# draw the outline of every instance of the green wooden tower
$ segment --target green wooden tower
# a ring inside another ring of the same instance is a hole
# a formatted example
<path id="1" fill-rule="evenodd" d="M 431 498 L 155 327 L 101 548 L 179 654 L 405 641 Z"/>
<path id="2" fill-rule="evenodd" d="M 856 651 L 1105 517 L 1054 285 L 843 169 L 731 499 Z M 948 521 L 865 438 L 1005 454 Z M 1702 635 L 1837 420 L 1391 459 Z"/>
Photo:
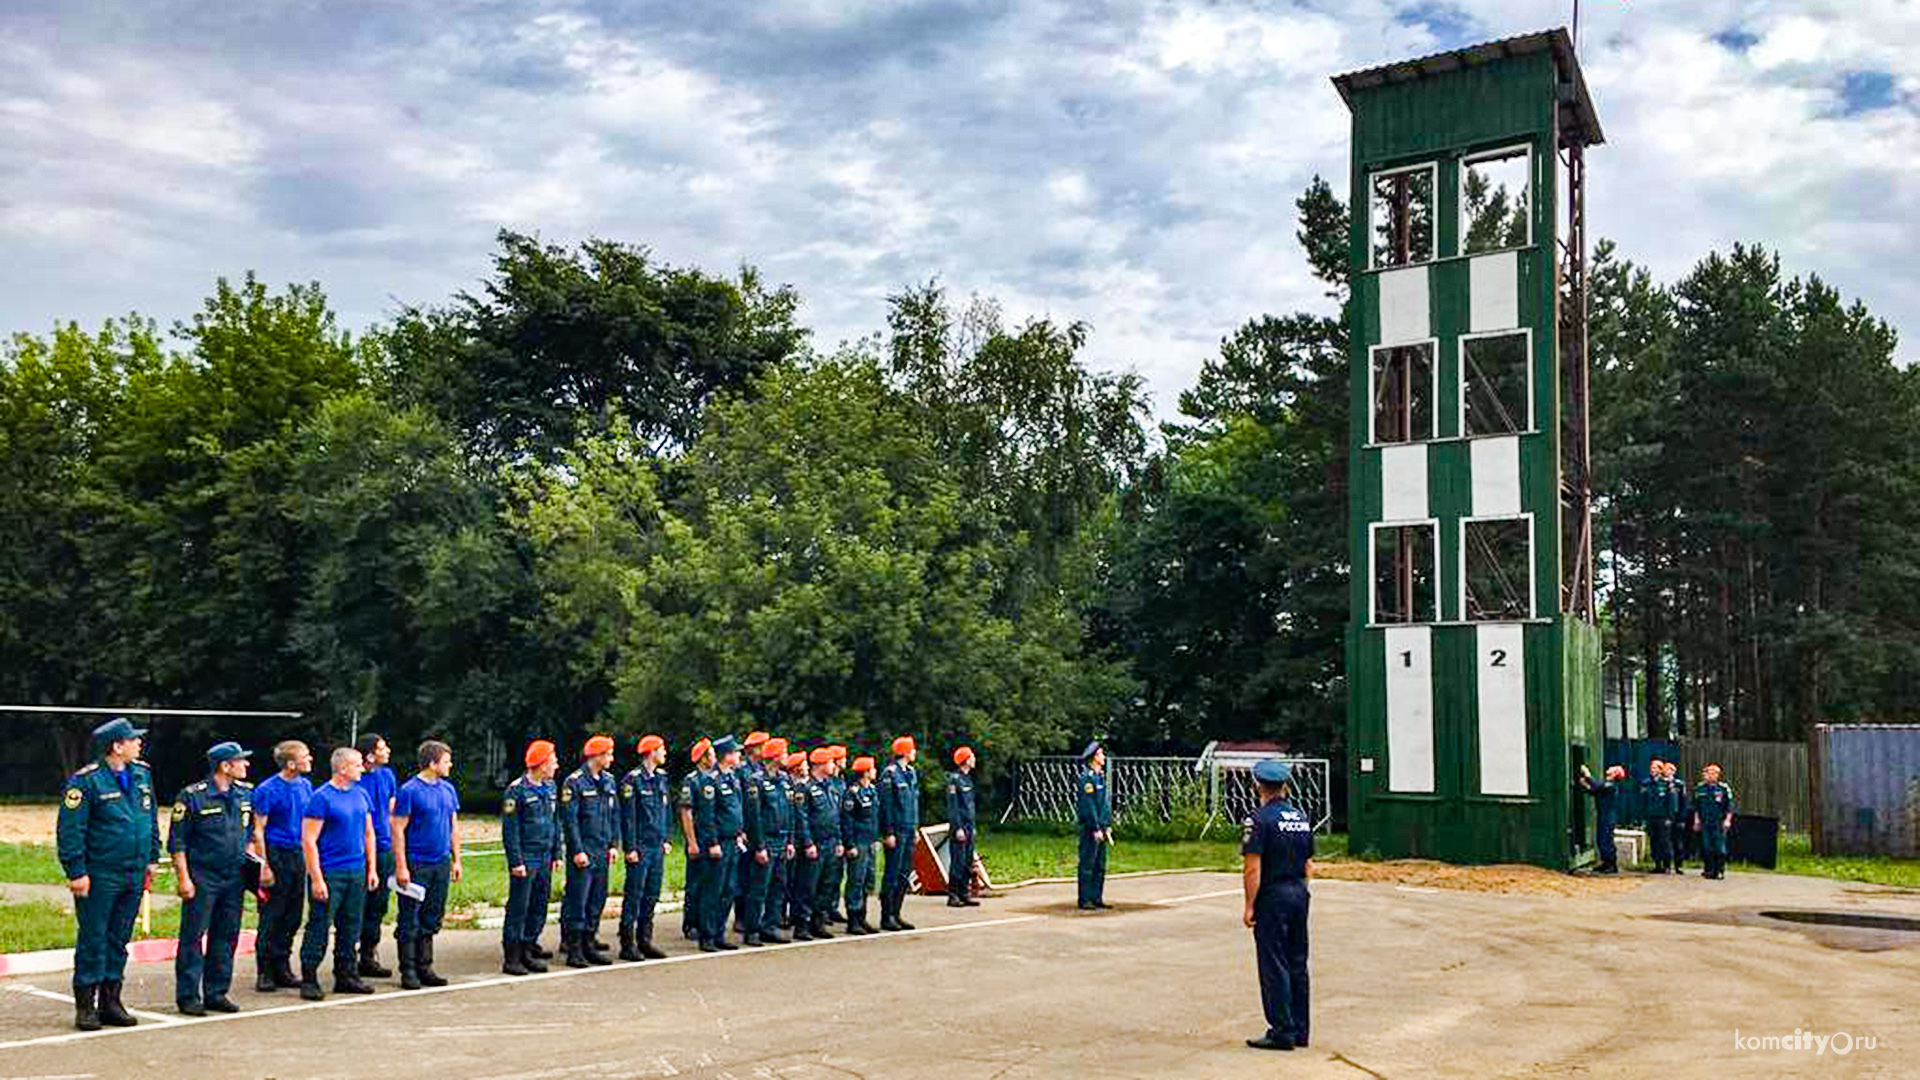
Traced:
<path id="1" fill-rule="evenodd" d="M 1567 869 L 1592 859 L 1591 808 L 1571 787 L 1579 764 L 1601 765 L 1600 636 L 1594 624 L 1587 401 L 1584 152 L 1603 137 L 1568 35 L 1557 29 L 1339 76 L 1334 81 L 1352 115 L 1350 542 L 1353 590 L 1347 640 L 1350 847 L 1388 857 L 1427 857 L 1462 863 L 1514 861 Z"/>

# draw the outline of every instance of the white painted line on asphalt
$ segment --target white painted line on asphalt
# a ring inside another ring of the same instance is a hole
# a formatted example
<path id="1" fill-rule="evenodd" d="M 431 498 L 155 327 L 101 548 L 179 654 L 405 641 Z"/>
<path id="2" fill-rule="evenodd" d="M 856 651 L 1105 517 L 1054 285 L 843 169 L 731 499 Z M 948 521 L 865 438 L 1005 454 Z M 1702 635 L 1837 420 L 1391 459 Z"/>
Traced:
<path id="1" fill-rule="evenodd" d="M 1395 885 L 1397 891 L 1421 894 L 1437 894 L 1440 890 L 1434 887 L 1426 887 L 1403 885 Z"/>
<path id="2" fill-rule="evenodd" d="M 1244 888 L 1236 888 L 1203 893 L 1154 901 L 1157 905 L 1172 905 L 1197 900 L 1244 894 Z"/>
<path id="3" fill-rule="evenodd" d="M 376 1002 L 405 1001 L 438 994 L 614 972 L 634 972 L 672 964 L 769 954 L 798 949 L 890 940 L 963 930 L 1028 922 L 1044 918 L 1037 914 L 923 927 L 871 936 L 847 936 L 724 952 L 678 954 L 659 960 L 576 969 L 560 967 L 545 973 L 522 976 L 503 975 L 410 991 L 383 992 L 372 995 L 338 995 L 319 1001 L 248 1010 L 237 1013 L 173 1019 L 159 1027 L 108 1028 L 89 1032 L 74 1032 L 1 1042 L 0 1049 L 54 1044 L 254 1018 Z M 57 998 L 71 1003 L 71 998 L 33 987 L 0 984 L 24 993 Z"/>
<path id="4" fill-rule="evenodd" d="M 70 995 L 28 985 L 8 983 L 3 985 L 5 989 L 35 997 L 59 1001 L 69 1005 L 74 1004 L 74 998 Z M 151 1012 L 146 1010 L 127 1007 L 127 1011 L 136 1017 L 163 1024 L 179 1024 L 185 1019 Z"/>

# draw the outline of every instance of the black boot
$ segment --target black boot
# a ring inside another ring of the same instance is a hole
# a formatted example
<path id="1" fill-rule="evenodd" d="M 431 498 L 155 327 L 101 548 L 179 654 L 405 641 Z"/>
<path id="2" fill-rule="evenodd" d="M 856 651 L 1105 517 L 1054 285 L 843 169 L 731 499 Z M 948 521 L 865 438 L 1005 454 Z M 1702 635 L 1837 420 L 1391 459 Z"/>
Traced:
<path id="1" fill-rule="evenodd" d="M 350 958 L 347 963 L 334 969 L 333 994 L 371 994 L 375 992 L 374 988 L 362 981 L 357 974 L 357 963 Z"/>
<path id="2" fill-rule="evenodd" d="M 864 936 L 873 932 L 865 923 L 865 910 L 864 905 L 858 907 L 848 904 L 848 916 L 845 933 L 851 936 Z"/>
<path id="3" fill-rule="evenodd" d="M 566 965 L 571 968 L 585 968 L 589 966 L 581 941 L 581 935 L 571 931 L 564 931 L 562 938 L 562 948 L 565 958 Z"/>
<path id="4" fill-rule="evenodd" d="M 275 958 L 274 977 L 277 986 L 284 988 L 293 989 L 302 986 L 302 981 L 294 976 L 291 967 L 290 955 L 281 955 Z"/>
<path id="5" fill-rule="evenodd" d="M 647 918 L 637 928 L 637 938 L 636 945 L 642 957 L 649 960 L 664 959 L 667 955 L 653 944 L 653 919 Z"/>
<path id="6" fill-rule="evenodd" d="M 75 1027 L 83 1031 L 92 1031 L 101 1029 L 102 1023 L 96 1004 L 98 993 L 98 985 L 91 985 L 76 988 L 75 999 Z"/>
<path id="7" fill-rule="evenodd" d="M 544 956 L 551 956 L 535 942 L 522 942 L 519 947 L 520 962 L 529 973 L 537 974 L 549 972 L 549 967 L 544 961 Z"/>
<path id="8" fill-rule="evenodd" d="M 622 924 L 619 931 L 620 949 L 618 957 L 622 962 L 636 962 L 643 959 L 637 948 L 636 929 L 633 925 Z"/>
<path id="9" fill-rule="evenodd" d="M 814 940 L 810 927 L 811 923 L 810 918 L 795 917 L 791 922 L 791 941 L 809 941 Z"/>
<path id="10" fill-rule="evenodd" d="M 326 995 L 319 983 L 317 967 L 303 964 L 301 980 L 299 986 L 302 1000 L 315 1001 L 324 1000 Z"/>
<path id="11" fill-rule="evenodd" d="M 503 956 L 502 973 L 512 976 L 524 976 L 530 972 L 524 964 L 522 957 L 523 946 L 518 943 L 503 943 Z"/>
<path id="12" fill-rule="evenodd" d="M 118 981 L 107 981 L 99 984 L 99 1016 L 102 1022 L 108 1026 L 123 1027 L 137 1026 L 138 1021 L 125 1008 L 121 1000 L 122 983 Z"/>
<path id="13" fill-rule="evenodd" d="M 210 1012 L 230 1014 L 241 1011 L 239 1007 L 223 994 L 208 996 L 204 1003 L 204 1007 Z"/>
<path id="14" fill-rule="evenodd" d="M 823 912 L 817 912 L 813 914 L 810 929 L 812 937 L 816 939 L 828 940 L 833 938 L 837 935 L 826 929 L 827 914 Z"/>
<path id="15" fill-rule="evenodd" d="M 581 933 L 581 945 L 582 955 L 591 966 L 608 966 L 612 964 L 613 960 L 606 944 L 601 942 L 590 932 Z"/>
<path id="16" fill-rule="evenodd" d="M 391 978 L 394 972 L 384 967 L 377 959 L 377 943 L 363 943 L 360 947 L 357 971 L 358 976 L 369 978 Z"/>
<path id="17" fill-rule="evenodd" d="M 892 894 L 888 893 L 883 893 L 880 898 L 881 902 L 881 917 L 880 930 L 889 932 L 898 931 L 903 929 L 896 917 Z"/>
<path id="18" fill-rule="evenodd" d="M 418 977 L 422 985 L 428 987 L 446 986 L 448 981 L 433 970 L 434 952 L 434 935 L 427 935 L 416 939 Z"/>
<path id="19" fill-rule="evenodd" d="M 605 953 L 610 950 L 609 944 L 597 939 L 597 929 L 586 934 L 584 945 L 590 951 Z"/>
<path id="20" fill-rule="evenodd" d="M 398 962 L 400 966 L 401 988 L 407 990 L 420 990 L 423 984 L 420 980 L 417 947 L 420 939 L 398 941 Z"/>
<path id="21" fill-rule="evenodd" d="M 759 936 L 763 943 L 769 945 L 782 945 L 790 943 L 790 939 L 780 934 L 777 928 L 777 920 L 768 920 L 763 926 Z"/>
<path id="22" fill-rule="evenodd" d="M 255 989 L 257 993 L 271 993 L 278 989 L 279 985 L 275 977 L 274 962 L 271 956 L 262 954 L 256 944 L 256 978 Z"/>

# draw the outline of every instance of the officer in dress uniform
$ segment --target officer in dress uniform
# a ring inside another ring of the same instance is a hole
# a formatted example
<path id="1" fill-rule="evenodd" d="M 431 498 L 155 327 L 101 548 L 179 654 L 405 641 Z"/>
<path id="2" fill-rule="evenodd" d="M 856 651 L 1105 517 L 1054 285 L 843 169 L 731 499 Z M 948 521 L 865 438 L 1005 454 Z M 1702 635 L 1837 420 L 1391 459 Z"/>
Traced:
<path id="1" fill-rule="evenodd" d="M 1311 876 L 1314 847 L 1311 821 L 1290 800 L 1290 769 L 1285 763 L 1270 759 L 1256 764 L 1253 773 L 1262 802 L 1243 827 L 1245 902 L 1242 922 L 1253 930 L 1262 1000 L 1267 1026 L 1264 1036 L 1246 1042 L 1258 1049 L 1287 1050 L 1308 1045 L 1309 1024 L 1308 927 L 1309 893 L 1307 879 Z"/>
<path id="2" fill-rule="evenodd" d="M 702 952 L 729 951 L 739 948 L 726 938 L 728 910 L 731 906 L 732 878 L 744 840 L 744 806 L 736 776 L 740 749 L 734 737 L 725 735 L 712 743 L 707 759 L 712 767 L 699 772 L 693 817 L 697 842 L 704 856 L 701 889 L 700 948 Z"/>
<path id="3" fill-rule="evenodd" d="M 747 835 L 748 848 L 738 853 L 732 881 L 733 892 L 730 901 L 736 931 L 744 937 L 748 935 L 753 924 L 749 916 L 747 893 L 753 877 L 752 867 L 758 864 L 752 840 L 760 827 L 755 819 L 757 810 L 755 776 L 759 771 L 759 750 L 769 737 L 765 731 L 754 731 L 749 733 L 741 744 L 741 762 L 733 771 L 736 786 L 743 803 L 743 830 Z"/>
<path id="4" fill-rule="evenodd" d="M 880 833 L 885 852 L 885 869 L 881 889 L 882 919 L 880 928 L 889 931 L 911 930 L 915 928 L 901 917 L 911 872 L 913 853 L 917 841 L 919 822 L 919 780 L 913 765 L 917 757 L 917 749 L 912 736 L 902 735 L 894 739 L 891 748 L 894 758 L 881 782 Z"/>
<path id="5" fill-rule="evenodd" d="M 611 964 L 605 945 L 594 936 L 604 911 L 610 865 L 618 856 L 618 786 L 609 768 L 613 760 L 614 742 L 608 735 L 594 735 L 583 747 L 584 763 L 567 777 L 560 790 L 560 820 L 569 862 L 562 904 L 563 951 L 569 968 Z"/>
<path id="6" fill-rule="evenodd" d="M 846 873 L 845 899 L 848 935 L 865 935 L 879 932 L 866 919 L 867 900 L 874 883 L 875 846 L 878 838 L 877 823 L 877 796 L 874 786 L 874 759 L 863 755 L 853 761 L 854 782 L 846 790 L 841 803 L 842 838 L 845 849 Z"/>
<path id="7" fill-rule="evenodd" d="M 963 746 L 955 750 L 953 758 L 956 769 L 947 776 L 948 862 L 948 907 L 978 906 L 979 902 L 972 899 L 970 889 L 975 848 L 977 843 L 975 794 L 974 783 L 971 774 L 975 766 L 975 754 L 969 747 Z"/>
<path id="8" fill-rule="evenodd" d="M 1596 873 L 1613 874 L 1618 872 L 1614 833 L 1618 812 L 1618 798 L 1620 787 L 1625 778 L 1624 768 L 1617 765 L 1607 767 L 1604 780 L 1595 780 L 1584 763 L 1580 768 L 1580 775 L 1574 782 L 1575 789 L 1584 792 L 1594 798 L 1596 810 L 1596 827 L 1595 831 L 1599 860 Z"/>
<path id="9" fill-rule="evenodd" d="M 747 866 L 751 878 L 747 888 L 746 945 L 785 944 L 789 940 L 780 935 L 778 905 L 784 891 L 787 865 L 793 854 L 791 838 L 793 812 L 781 767 L 786 745 L 784 739 L 770 737 L 761 743 L 746 787 L 751 819 L 758 827 L 749 829 L 750 861 Z"/>
<path id="10" fill-rule="evenodd" d="M 219 742 L 207 752 L 210 776 L 183 789 L 173 807 L 167 845 L 172 858 L 182 909 L 175 962 L 176 1006 L 189 1017 L 240 1011 L 228 996 L 242 918 L 247 854 L 253 851 L 251 809 L 252 785 L 245 782 L 250 756 L 237 742 Z"/>
<path id="11" fill-rule="evenodd" d="M 682 898 L 682 931 L 684 937 L 697 943 L 701 937 L 701 920 L 703 908 L 703 891 L 707 876 L 708 860 L 698 838 L 694 815 L 702 785 L 702 777 L 713 770 L 711 740 L 703 737 L 695 742 L 688 755 L 694 768 L 681 779 L 678 808 L 685 848 L 684 884 Z"/>
<path id="12" fill-rule="evenodd" d="M 1650 843 L 1655 874 L 1664 874 L 1671 872 L 1673 860 L 1672 854 L 1671 817 L 1668 798 L 1668 785 L 1663 772 L 1661 759 L 1650 759 L 1648 777 L 1640 786 L 1646 809 L 1646 830 Z"/>
<path id="13" fill-rule="evenodd" d="M 837 868 L 844 852 L 839 815 L 839 806 L 831 776 L 835 764 L 831 747 L 820 747 L 808 753 L 813 775 L 806 788 L 807 832 L 811 839 L 809 850 L 816 853 L 812 860 L 812 891 L 808 901 L 807 933 L 812 938 L 829 939 L 836 936 L 826 928 L 827 914 L 832 905 L 831 894 L 839 877 Z M 796 921 L 795 938 L 801 938 L 800 923 Z"/>
<path id="14" fill-rule="evenodd" d="M 1734 797 L 1730 786 L 1722 782 L 1720 766 L 1709 763 L 1703 770 L 1701 783 L 1695 787 L 1691 803 L 1693 827 L 1699 838 L 1704 867 L 1703 876 L 1710 879 L 1723 879 L 1728 855 L 1727 834 L 1731 830 L 1735 811 Z"/>
<path id="15" fill-rule="evenodd" d="M 790 928 L 795 941 L 811 940 L 811 899 L 817 876 L 818 849 L 813 841 L 810 827 L 811 779 L 807 772 L 809 753 L 797 751 L 787 754 L 782 763 L 785 767 L 789 803 L 792 809 L 792 843 L 794 855 L 790 868 L 787 892 L 787 916 L 782 925 Z"/>
<path id="16" fill-rule="evenodd" d="M 558 764 L 555 744 L 546 740 L 534 740 L 524 753 L 525 773 L 508 784 L 502 803 L 502 842 L 510 879 L 505 918 L 502 925 L 503 973 L 516 976 L 547 971 L 547 953 L 537 944 L 545 925 L 553 872 L 561 857 L 561 839 L 557 816 L 557 797 L 553 783 Z"/>
<path id="17" fill-rule="evenodd" d="M 1111 804 L 1104 767 L 1107 758 L 1098 740 L 1088 743 L 1081 756 L 1084 766 L 1079 775 L 1076 799 L 1076 816 L 1079 828 L 1078 887 L 1078 907 L 1083 910 L 1105 909 L 1104 892 L 1108 848 L 1111 842 Z"/>
<path id="18" fill-rule="evenodd" d="M 104 1024 L 133 1027 L 138 1021 L 125 1009 L 121 998 L 128 943 L 160 846 L 151 777 L 145 762 L 138 760 L 145 730 L 116 717 L 93 730 L 92 743 L 97 758 L 67 780 L 57 821 L 57 853 L 74 900 L 77 934 L 72 982 L 76 1006 L 76 1027 L 93 1031 Z"/>
<path id="19" fill-rule="evenodd" d="M 666 954 L 653 944 L 654 912 L 661 892 L 665 857 L 673 846 L 667 831 L 672 799 L 670 781 L 663 767 L 667 752 L 663 737 L 651 734 L 643 737 L 637 747 L 642 761 L 622 779 L 620 827 L 626 862 L 622 899 L 619 958 L 625 962 L 664 958 Z"/>

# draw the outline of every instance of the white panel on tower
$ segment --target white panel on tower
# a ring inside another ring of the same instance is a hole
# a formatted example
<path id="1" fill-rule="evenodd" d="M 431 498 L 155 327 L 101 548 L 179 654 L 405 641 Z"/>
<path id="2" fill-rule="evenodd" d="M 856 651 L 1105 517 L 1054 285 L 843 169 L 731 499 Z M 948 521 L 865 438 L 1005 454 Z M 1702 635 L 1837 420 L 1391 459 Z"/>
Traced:
<path id="1" fill-rule="evenodd" d="M 1470 272 L 1469 283 L 1470 295 L 1469 332 L 1517 328 L 1519 323 L 1517 252 L 1508 251 L 1469 259 Z"/>
<path id="2" fill-rule="evenodd" d="M 1385 629 L 1388 790 L 1396 792 L 1434 792 L 1434 733 L 1431 635 L 1429 627 L 1394 627 Z"/>
<path id="3" fill-rule="evenodd" d="M 1524 627 L 1510 624 L 1490 624 L 1476 627 L 1476 655 L 1480 781 L 1480 793 L 1488 795 L 1528 795 L 1528 770 Z"/>
<path id="4" fill-rule="evenodd" d="M 1520 472 L 1520 441 L 1518 435 L 1471 440 L 1472 516 L 1491 516 L 1516 515 L 1522 512 Z"/>
<path id="5" fill-rule="evenodd" d="M 1428 269 L 1424 265 L 1382 272 L 1378 276 L 1380 315 L 1380 345 L 1406 344 L 1425 340 L 1432 336 L 1429 303 Z"/>
<path id="6" fill-rule="evenodd" d="M 1385 446 L 1381 451 L 1382 521 L 1426 520 L 1429 516 L 1427 446 L 1418 443 Z"/>

